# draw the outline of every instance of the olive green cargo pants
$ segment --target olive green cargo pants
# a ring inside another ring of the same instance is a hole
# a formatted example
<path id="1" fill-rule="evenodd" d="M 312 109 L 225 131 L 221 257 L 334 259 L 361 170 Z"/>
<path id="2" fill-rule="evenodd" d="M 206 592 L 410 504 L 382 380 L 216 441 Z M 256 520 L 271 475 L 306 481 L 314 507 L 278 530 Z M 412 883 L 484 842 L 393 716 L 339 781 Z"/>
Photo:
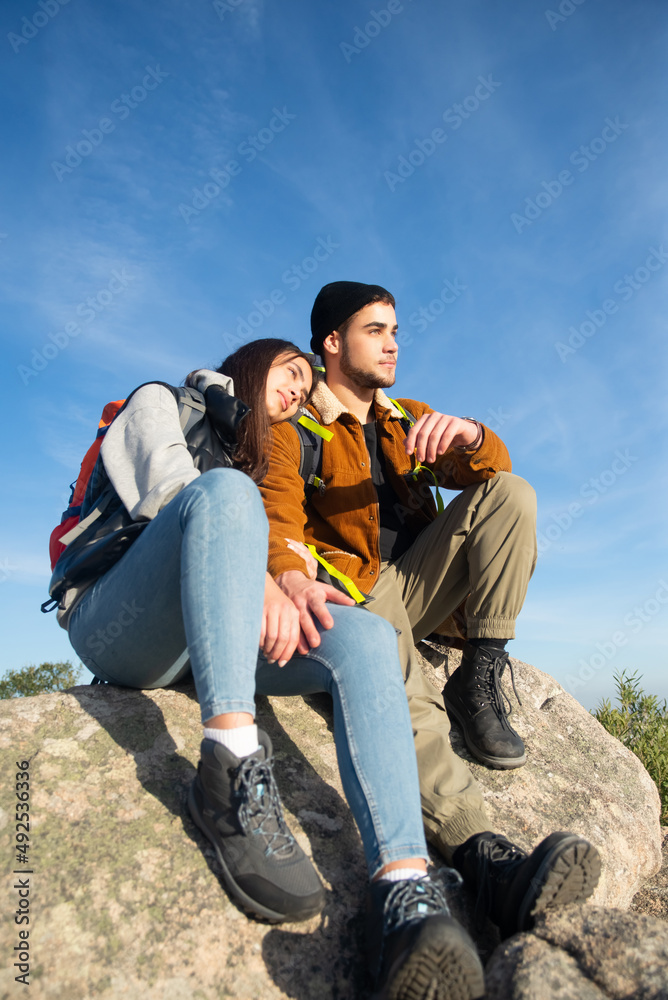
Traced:
<path id="1" fill-rule="evenodd" d="M 413 644 L 433 632 L 465 599 L 468 638 L 514 638 L 515 620 L 521 609 L 536 560 L 536 500 L 533 488 L 523 479 L 504 471 L 481 484 L 465 487 L 401 557 L 384 565 L 367 608 L 391 622 L 400 633 L 398 640 L 417 753 L 423 815 L 428 838 L 450 862 L 453 850 L 475 833 L 491 829 L 480 789 L 464 761 L 453 752 L 449 739 L 450 725 L 441 694 L 423 675 Z"/>

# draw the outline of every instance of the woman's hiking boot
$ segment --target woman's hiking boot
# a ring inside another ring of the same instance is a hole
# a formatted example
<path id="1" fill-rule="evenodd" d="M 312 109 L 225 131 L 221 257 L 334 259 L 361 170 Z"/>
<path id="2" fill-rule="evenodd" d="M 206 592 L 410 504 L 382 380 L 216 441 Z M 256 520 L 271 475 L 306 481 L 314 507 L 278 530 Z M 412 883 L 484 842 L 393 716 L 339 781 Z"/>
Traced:
<path id="1" fill-rule="evenodd" d="M 568 832 L 555 832 L 542 841 L 529 855 L 504 837 L 490 832 L 484 832 L 473 836 L 454 851 L 453 863 L 468 885 L 478 893 L 478 909 L 497 924 L 503 938 L 532 928 L 538 915 L 548 909 L 586 900 L 593 892 L 600 878 L 601 862 L 597 849 L 584 838 Z"/>
<path id="2" fill-rule="evenodd" d="M 511 710 L 508 700 L 501 687 L 501 681 L 506 665 L 510 668 L 512 684 L 516 695 L 513 675 L 507 652 L 465 644 L 461 665 L 447 682 L 443 691 L 444 703 L 448 712 L 461 726 L 467 747 L 475 758 L 488 766 L 499 769 L 510 769 L 522 766 L 526 761 L 525 747 L 521 737 L 511 726 L 508 720 Z"/>
<path id="3" fill-rule="evenodd" d="M 367 897 L 367 959 L 375 987 L 374 1000 L 473 1000 L 484 996 L 484 974 L 475 944 L 465 930 L 452 917 L 441 888 L 428 877 L 393 882 L 381 879 L 371 883 Z"/>
<path id="4" fill-rule="evenodd" d="M 286 824 L 273 772 L 272 745 L 268 736 L 258 729 L 260 747 L 252 755 L 240 759 L 223 745 L 208 739 L 202 741 L 198 772 L 190 788 L 188 804 L 192 819 L 213 845 L 222 871 L 222 880 L 231 897 L 250 914 L 273 922 L 306 920 L 320 913 L 325 901 L 325 892 L 315 868 L 299 846 Z"/>

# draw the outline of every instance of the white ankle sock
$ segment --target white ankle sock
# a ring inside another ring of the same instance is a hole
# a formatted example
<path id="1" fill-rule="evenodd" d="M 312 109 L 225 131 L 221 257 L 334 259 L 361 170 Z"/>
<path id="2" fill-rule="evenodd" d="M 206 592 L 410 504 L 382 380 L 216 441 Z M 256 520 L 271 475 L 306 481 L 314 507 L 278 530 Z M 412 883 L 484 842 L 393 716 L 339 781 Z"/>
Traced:
<path id="1" fill-rule="evenodd" d="M 428 874 L 424 871 L 410 867 L 405 868 L 400 868 L 392 869 L 382 875 L 379 881 L 385 881 L 396 882 L 409 879 L 413 880 L 421 878 Z"/>
<path id="2" fill-rule="evenodd" d="M 236 756 L 240 758 L 248 756 L 259 748 L 257 725 L 253 724 L 228 729 L 210 728 L 204 727 L 204 738 L 209 739 L 222 744 Z"/>

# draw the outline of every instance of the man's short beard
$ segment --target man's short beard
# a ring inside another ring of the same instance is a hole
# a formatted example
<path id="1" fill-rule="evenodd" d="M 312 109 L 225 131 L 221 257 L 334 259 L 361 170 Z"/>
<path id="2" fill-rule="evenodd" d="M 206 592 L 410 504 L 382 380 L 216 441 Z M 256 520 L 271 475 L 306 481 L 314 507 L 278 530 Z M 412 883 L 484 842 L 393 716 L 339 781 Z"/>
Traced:
<path id="1" fill-rule="evenodd" d="M 395 381 L 395 368 L 385 374 L 366 370 L 352 365 L 346 339 L 343 336 L 340 366 L 340 371 L 357 387 L 370 389 L 391 387 Z"/>

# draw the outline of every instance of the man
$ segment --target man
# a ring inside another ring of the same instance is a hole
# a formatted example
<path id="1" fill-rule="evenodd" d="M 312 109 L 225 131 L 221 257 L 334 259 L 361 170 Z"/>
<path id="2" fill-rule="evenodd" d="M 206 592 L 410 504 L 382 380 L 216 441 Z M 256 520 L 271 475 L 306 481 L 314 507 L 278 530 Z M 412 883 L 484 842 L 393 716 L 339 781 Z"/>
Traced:
<path id="1" fill-rule="evenodd" d="M 479 892 L 488 914 L 506 934 L 531 926 L 535 913 L 549 905 L 585 899 L 594 889 L 601 865 L 597 852 L 588 842 L 572 834 L 553 833 L 528 856 L 504 838 L 491 833 L 480 789 L 461 759 L 451 750 L 447 717 L 438 691 L 424 678 L 412 644 L 431 633 L 466 599 L 467 638 L 462 665 L 445 687 L 445 702 L 462 724 L 468 745 L 478 758 L 495 767 L 516 767 L 525 762 L 523 742 L 509 725 L 499 682 L 508 658 L 505 652 L 535 563 L 535 495 L 527 482 L 512 475 L 506 448 L 493 432 L 472 419 L 436 413 L 423 403 L 401 399 L 396 406 L 382 391 L 394 384 L 398 349 L 394 298 L 380 286 L 341 281 L 324 286 L 316 298 L 311 317 L 312 350 L 321 356 L 327 373 L 314 392 L 308 409 L 327 435 L 322 447 L 321 486 L 304 502 L 304 482 L 300 475 L 300 444 L 296 428 L 287 422 L 273 427 L 273 447 L 262 491 L 270 526 L 269 572 L 300 611 L 301 651 L 320 643 L 314 619 L 327 629 L 334 624 L 325 602 L 343 597 L 332 584 L 343 577 L 350 591 L 369 595 L 369 610 L 388 619 L 396 628 L 418 759 L 423 816 L 429 839 Z M 310 543 L 330 567 L 330 583 L 309 579 L 302 558 L 286 544 L 286 537 Z M 437 518 L 423 461 L 443 485 L 461 492 Z M 405 413 L 414 424 L 407 432 Z"/>

